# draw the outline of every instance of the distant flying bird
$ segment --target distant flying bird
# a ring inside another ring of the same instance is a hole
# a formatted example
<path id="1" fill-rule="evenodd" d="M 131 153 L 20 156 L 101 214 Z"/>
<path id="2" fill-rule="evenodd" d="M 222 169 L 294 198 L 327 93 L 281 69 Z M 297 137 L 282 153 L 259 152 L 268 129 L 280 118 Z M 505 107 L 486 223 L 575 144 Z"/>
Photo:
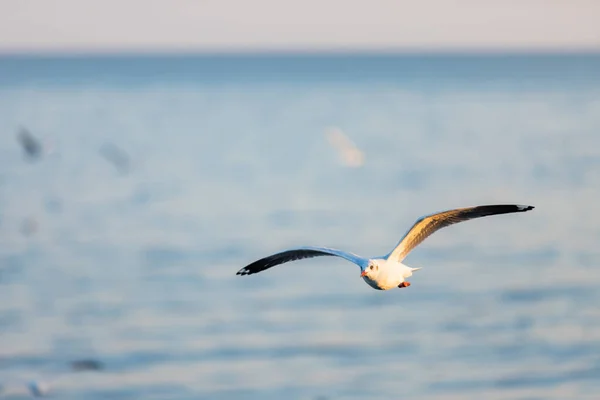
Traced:
<path id="1" fill-rule="evenodd" d="M 524 205 L 484 205 L 472 207 L 455 209 L 424 216 L 419 218 L 391 252 L 385 256 L 368 259 L 349 252 L 323 247 L 302 247 L 291 249 L 263 258 L 252 263 L 238 271 L 236 275 L 251 275 L 290 261 L 321 256 L 335 256 L 343 258 L 359 266 L 361 270 L 360 276 L 373 288 L 379 290 L 387 290 L 397 287 L 401 288 L 410 286 L 406 279 L 412 276 L 413 272 L 422 268 L 413 268 L 406 266 L 402 262 L 409 252 L 437 230 L 453 224 L 477 218 L 494 215 L 529 211 L 535 207 Z"/>
<path id="2" fill-rule="evenodd" d="M 21 145 L 26 155 L 31 159 L 35 159 L 39 158 L 42 154 L 43 146 L 27 129 L 21 128 L 17 134 L 17 139 Z"/>
<path id="3" fill-rule="evenodd" d="M 346 166 L 351 167 L 361 167 L 364 163 L 365 158 L 363 153 L 341 129 L 337 128 L 331 128 L 324 132 L 330 144 L 338 153 L 340 161 Z"/>

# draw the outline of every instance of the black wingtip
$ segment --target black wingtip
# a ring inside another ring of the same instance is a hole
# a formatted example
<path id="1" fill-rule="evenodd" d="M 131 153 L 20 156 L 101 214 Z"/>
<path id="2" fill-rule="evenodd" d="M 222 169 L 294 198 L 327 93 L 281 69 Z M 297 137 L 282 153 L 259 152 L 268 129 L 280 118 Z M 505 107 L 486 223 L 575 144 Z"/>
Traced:
<path id="1" fill-rule="evenodd" d="M 527 205 L 517 205 L 518 209 L 518 211 L 523 212 L 531 210 L 535 208 L 535 206 Z"/>

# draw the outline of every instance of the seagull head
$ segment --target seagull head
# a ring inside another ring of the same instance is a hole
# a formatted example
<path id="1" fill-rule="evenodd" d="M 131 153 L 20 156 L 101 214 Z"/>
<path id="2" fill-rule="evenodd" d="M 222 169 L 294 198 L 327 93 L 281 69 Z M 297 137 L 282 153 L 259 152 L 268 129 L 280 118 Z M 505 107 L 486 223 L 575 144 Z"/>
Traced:
<path id="1" fill-rule="evenodd" d="M 367 265 L 361 272 L 361 277 L 366 277 L 370 279 L 374 280 L 377 275 L 379 271 L 379 265 L 374 261 L 376 260 L 369 260 L 368 264 Z"/>

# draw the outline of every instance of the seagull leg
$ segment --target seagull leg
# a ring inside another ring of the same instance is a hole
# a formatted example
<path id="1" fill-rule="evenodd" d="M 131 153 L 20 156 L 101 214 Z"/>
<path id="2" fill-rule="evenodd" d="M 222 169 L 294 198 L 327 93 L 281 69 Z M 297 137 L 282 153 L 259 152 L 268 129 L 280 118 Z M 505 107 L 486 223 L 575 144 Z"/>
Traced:
<path id="1" fill-rule="evenodd" d="M 397 286 L 399 287 L 397 288 L 401 288 L 408 287 L 412 284 L 409 282 L 405 281 L 403 282 Z"/>

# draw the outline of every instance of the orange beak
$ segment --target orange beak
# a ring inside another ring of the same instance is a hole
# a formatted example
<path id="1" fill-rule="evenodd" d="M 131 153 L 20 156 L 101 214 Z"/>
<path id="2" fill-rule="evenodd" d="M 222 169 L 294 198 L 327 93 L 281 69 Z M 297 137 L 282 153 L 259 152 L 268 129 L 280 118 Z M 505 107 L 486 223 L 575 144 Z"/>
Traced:
<path id="1" fill-rule="evenodd" d="M 365 269 L 364 271 L 362 271 L 360 276 L 362 277 L 366 276 L 367 272 Z"/>

